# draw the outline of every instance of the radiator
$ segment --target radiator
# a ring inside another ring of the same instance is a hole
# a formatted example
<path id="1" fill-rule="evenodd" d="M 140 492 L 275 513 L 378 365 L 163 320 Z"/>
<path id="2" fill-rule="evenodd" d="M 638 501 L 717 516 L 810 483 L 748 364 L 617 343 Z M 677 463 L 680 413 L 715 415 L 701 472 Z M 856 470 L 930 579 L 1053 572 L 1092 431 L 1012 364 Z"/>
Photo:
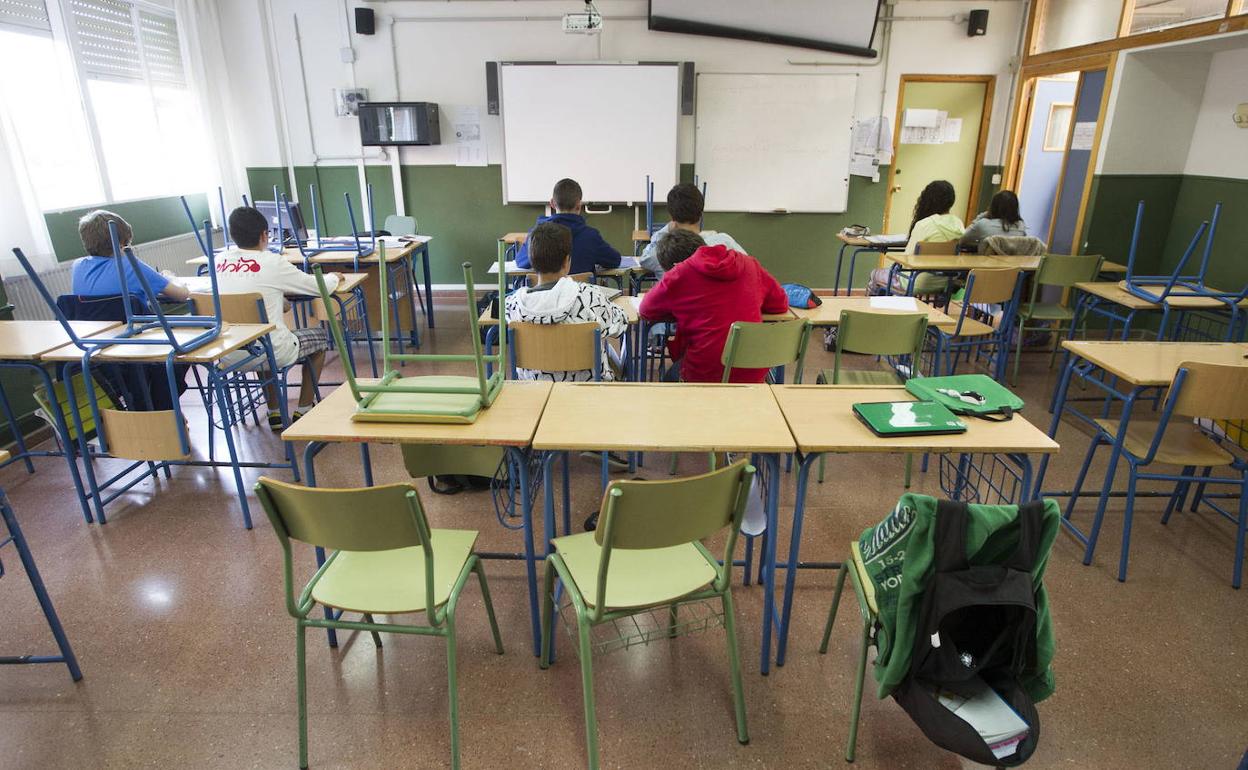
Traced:
<path id="1" fill-rule="evenodd" d="M 202 254 L 194 234 L 188 233 L 133 246 L 136 256 L 157 270 L 169 270 L 180 275 L 190 275 L 194 272 L 185 262 Z M 54 316 L 27 275 L 21 275 L 5 280 L 4 286 L 9 302 L 14 305 L 14 318 L 36 320 L 41 319 L 52 320 Z M 40 278 L 54 298 L 71 292 L 72 261 L 59 264 L 50 270 L 40 273 Z M 219 241 L 219 231 L 214 234 L 214 240 Z"/>

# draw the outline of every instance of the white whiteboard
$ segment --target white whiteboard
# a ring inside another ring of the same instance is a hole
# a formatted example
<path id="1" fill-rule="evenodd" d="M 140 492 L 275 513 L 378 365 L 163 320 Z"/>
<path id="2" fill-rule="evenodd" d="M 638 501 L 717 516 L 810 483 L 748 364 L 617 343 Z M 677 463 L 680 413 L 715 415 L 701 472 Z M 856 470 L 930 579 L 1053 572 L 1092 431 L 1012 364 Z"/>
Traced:
<path id="1" fill-rule="evenodd" d="M 695 172 L 708 185 L 706 207 L 708 211 L 735 211 L 844 212 L 847 208 L 849 167 L 857 79 L 855 75 L 798 74 L 754 75 L 704 73 L 697 76 Z"/>
<path id="2" fill-rule="evenodd" d="M 645 176 L 650 175 L 657 190 L 668 190 L 678 179 L 677 152 L 679 108 L 679 81 L 677 65 L 608 65 L 502 64 L 501 101 L 504 147 L 504 202 L 547 202 L 556 181 L 567 176 L 581 183 L 586 202 L 633 202 L 645 199 Z"/>

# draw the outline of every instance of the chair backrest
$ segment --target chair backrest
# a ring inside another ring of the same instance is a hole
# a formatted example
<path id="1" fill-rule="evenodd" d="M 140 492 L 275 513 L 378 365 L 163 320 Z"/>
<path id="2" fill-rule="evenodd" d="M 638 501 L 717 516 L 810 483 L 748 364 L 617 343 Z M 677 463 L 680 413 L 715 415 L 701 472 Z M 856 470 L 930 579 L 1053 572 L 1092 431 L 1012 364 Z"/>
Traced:
<path id="1" fill-rule="evenodd" d="M 415 235 L 417 231 L 417 223 L 414 217 L 398 215 L 389 215 L 384 219 L 383 229 L 387 231 L 393 236 L 406 236 Z"/>
<path id="2" fill-rule="evenodd" d="M 515 366 L 519 368 L 546 371 L 568 371 L 589 370 L 597 372 L 601 365 L 598 327 L 597 323 L 555 324 L 539 324 L 519 322 L 508 323 L 508 329 L 512 336 L 512 355 Z"/>
<path id="3" fill-rule="evenodd" d="M 429 528 L 416 491 L 412 485 L 404 483 L 353 489 L 312 488 L 261 477 L 254 488 L 278 536 L 330 549 L 352 551 L 382 551 L 427 544 Z"/>
<path id="4" fill-rule="evenodd" d="M 832 383 L 838 383 L 842 352 L 847 352 L 883 356 L 912 355 L 912 370 L 922 351 L 928 320 L 927 313 L 887 313 L 846 309 L 842 311 L 838 322 Z"/>
<path id="5" fill-rule="evenodd" d="M 231 294 L 223 293 L 219 295 L 222 318 L 223 322 L 238 324 L 255 324 L 268 322 L 264 309 L 262 295 L 257 292 Z M 210 315 L 214 314 L 213 297 L 210 293 L 191 293 L 191 300 L 194 314 Z"/>
<path id="6" fill-rule="evenodd" d="M 993 235 L 985 238 L 979 243 L 978 252 L 985 255 L 1014 256 L 1018 257 L 1043 255 L 1048 245 L 1042 240 L 1033 236 L 1019 236 Z"/>
<path id="7" fill-rule="evenodd" d="M 1002 304 L 1010 302 L 1014 297 L 1015 291 L 1021 270 L 1015 268 L 981 268 L 970 271 L 963 304 L 968 307 L 972 304 Z"/>
<path id="8" fill-rule="evenodd" d="M 1069 287 L 1077 283 L 1094 281 L 1099 273 L 1103 262 L 1103 255 L 1068 255 L 1046 254 L 1042 259 L 1033 284 L 1033 297 L 1037 286 L 1042 285 L 1048 286 Z"/>
<path id="9" fill-rule="evenodd" d="M 761 369 L 797 363 L 794 382 L 800 384 L 810 329 L 809 321 L 804 318 L 784 321 L 755 323 L 737 321 L 732 325 L 721 356 L 721 362 L 724 368 L 722 382 L 728 382 L 732 369 L 747 368 Z"/>
<path id="10" fill-rule="evenodd" d="M 919 242 L 915 244 L 915 255 L 927 255 L 944 256 L 957 254 L 959 249 L 959 241 L 955 240 L 949 241 L 935 241 Z"/>
<path id="11" fill-rule="evenodd" d="M 592 283 L 594 276 L 594 272 L 585 272 L 581 273 L 569 274 L 568 277 L 577 282 L 586 283 Z M 531 287 L 538 285 L 538 273 L 529 273 L 527 276 L 527 284 Z"/>
<path id="12" fill-rule="evenodd" d="M 1180 365 L 1167 398 L 1173 400 L 1173 413 L 1184 416 L 1229 420 L 1248 419 L 1248 365 L 1232 365 L 1197 362 L 1187 362 Z"/>
<path id="13" fill-rule="evenodd" d="M 595 531 L 595 540 L 603 549 L 597 578 L 598 596 L 604 596 L 612 549 L 645 550 L 666 548 L 700 541 L 727 529 L 724 555 L 715 586 L 722 591 L 728 584 L 736 541 L 756 469 L 743 459 L 719 470 L 683 479 L 652 481 L 616 481 L 609 486 L 603 496 L 599 526 Z M 602 602 L 595 610 L 601 612 Z"/>

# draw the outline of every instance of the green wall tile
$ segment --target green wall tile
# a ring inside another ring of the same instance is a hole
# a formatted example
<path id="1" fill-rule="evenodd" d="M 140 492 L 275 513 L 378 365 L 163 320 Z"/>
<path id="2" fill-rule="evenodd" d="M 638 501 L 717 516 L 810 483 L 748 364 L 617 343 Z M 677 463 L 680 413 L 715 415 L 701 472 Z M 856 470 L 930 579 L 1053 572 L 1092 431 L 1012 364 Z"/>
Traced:
<path id="1" fill-rule="evenodd" d="M 191 232 L 191 228 L 179 197 L 168 197 L 110 204 L 104 207 L 126 219 L 133 227 L 135 244 L 142 243 Z M 45 219 L 57 261 L 69 261 L 85 255 L 77 230 L 78 219 L 99 206 L 45 213 Z M 185 196 L 198 223 L 209 218 L 208 197 L 202 193 Z"/>
<path id="2" fill-rule="evenodd" d="M 1248 283 L 1248 260 L 1244 260 L 1244 244 L 1248 242 L 1248 180 L 1185 175 L 1181 181 L 1169 228 L 1169 233 L 1158 272 L 1169 273 L 1174 269 L 1201 222 L 1210 219 L 1216 202 L 1223 202 L 1222 212 L 1214 238 L 1207 279 L 1209 284 L 1225 290 L 1238 290 Z M 1185 274 L 1196 273 L 1208 236 L 1199 243 L 1184 269 Z"/>
<path id="3" fill-rule="evenodd" d="M 1081 253 L 1102 253 L 1107 260 L 1125 263 L 1128 255 L 1137 204 L 1142 199 L 1145 203 L 1145 214 L 1135 268 L 1140 271 L 1154 272 L 1159 271 L 1169 235 L 1172 213 L 1178 200 L 1182 179 L 1181 175 L 1097 175 L 1094 179 L 1085 221 L 1084 238 L 1086 244 Z"/>

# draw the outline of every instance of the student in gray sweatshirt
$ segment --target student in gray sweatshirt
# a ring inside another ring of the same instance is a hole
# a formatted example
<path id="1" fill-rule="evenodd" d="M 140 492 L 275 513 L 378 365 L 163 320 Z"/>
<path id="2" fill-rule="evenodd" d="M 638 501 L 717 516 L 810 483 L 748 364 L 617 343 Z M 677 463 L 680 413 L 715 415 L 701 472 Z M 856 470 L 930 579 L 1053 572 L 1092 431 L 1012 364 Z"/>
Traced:
<path id="1" fill-rule="evenodd" d="M 982 240 L 990 236 L 998 235 L 1019 237 L 1027 235 L 1026 225 L 1019 212 L 1019 202 L 1015 193 L 1008 190 L 1001 190 L 994 195 L 987 211 L 979 214 L 966 229 L 960 240 L 961 247 L 965 250 L 977 250 Z"/>
<path id="2" fill-rule="evenodd" d="M 710 246 L 723 245 L 733 251 L 747 253 L 730 235 L 710 230 L 702 230 L 700 226 L 704 209 L 704 199 L 697 186 L 689 183 L 682 183 L 674 186 L 667 195 L 667 210 L 671 220 L 664 227 L 653 234 L 650 242 L 644 250 L 639 260 L 641 267 L 654 273 L 660 279 L 665 272 L 657 257 L 657 244 L 675 229 L 681 229 L 700 234 L 705 244 Z"/>

